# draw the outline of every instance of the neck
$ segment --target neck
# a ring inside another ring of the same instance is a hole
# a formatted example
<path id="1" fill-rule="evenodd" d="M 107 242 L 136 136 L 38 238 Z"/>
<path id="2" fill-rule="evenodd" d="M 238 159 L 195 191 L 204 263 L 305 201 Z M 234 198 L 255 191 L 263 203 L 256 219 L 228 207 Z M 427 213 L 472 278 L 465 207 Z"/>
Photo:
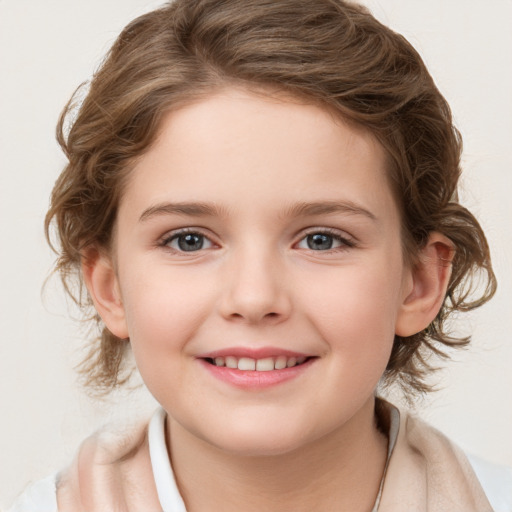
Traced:
<path id="1" fill-rule="evenodd" d="M 373 397 L 346 424 L 309 444 L 287 453 L 269 456 L 242 456 L 224 451 L 194 436 L 169 417 L 167 427 L 172 463 L 178 485 L 189 512 L 195 512 L 207 510 L 227 512 L 243 510 L 247 512 L 260 511 L 298 512 L 316 510 L 333 510 L 370 511 L 376 499 L 386 460 L 387 438 L 376 429 Z"/>

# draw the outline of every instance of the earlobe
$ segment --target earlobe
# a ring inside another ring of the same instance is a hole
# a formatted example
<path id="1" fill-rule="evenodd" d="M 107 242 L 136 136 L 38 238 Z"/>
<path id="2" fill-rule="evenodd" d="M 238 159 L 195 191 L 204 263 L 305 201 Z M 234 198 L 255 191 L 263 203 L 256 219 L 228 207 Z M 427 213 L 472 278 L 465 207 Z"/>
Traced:
<path id="1" fill-rule="evenodd" d="M 107 327 L 113 334 L 119 338 L 124 339 L 128 338 L 128 332 L 126 324 L 125 312 L 121 296 L 118 280 L 114 267 L 110 258 L 96 249 L 90 249 L 82 256 L 82 272 L 86 286 L 92 299 L 95 308 Z"/>
<path id="2" fill-rule="evenodd" d="M 439 233 L 435 232 L 430 234 L 428 241 L 420 253 L 417 264 L 410 271 L 409 287 L 404 295 L 402 303 L 398 312 L 395 330 L 396 334 L 403 337 L 411 336 L 425 329 L 436 317 L 443 303 L 451 274 L 451 264 L 455 252 L 453 244 L 447 237 Z"/>

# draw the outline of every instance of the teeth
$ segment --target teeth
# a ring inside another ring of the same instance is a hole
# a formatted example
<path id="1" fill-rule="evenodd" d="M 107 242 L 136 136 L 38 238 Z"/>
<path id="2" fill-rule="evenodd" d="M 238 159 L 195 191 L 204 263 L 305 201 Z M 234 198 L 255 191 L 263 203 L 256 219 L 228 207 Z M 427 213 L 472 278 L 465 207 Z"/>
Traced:
<path id="1" fill-rule="evenodd" d="M 297 363 L 297 359 L 294 357 L 292 357 L 287 360 L 287 367 L 292 367 L 296 365 Z"/>
<path id="2" fill-rule="evenodd" d="M 266 359 L 262 359 L 256 360 L 256 370 L 259 371 L 269 371 L 274 370 L 274 359 L 272 358 L 264 358 Z"/>
<path id="3" fill-rule="evenodd" d="M 283 369 L 287 367 L 287 357 L 285 356 L 279 356 L 275 361 L 275 369 Z"/>
<path id="4" fill-rule="evenodd" d="M 249 358 L 240 358 L 238 362 L 238 369 L 241 370 L 255 370 L 256 368 L 256 360 Z"/>
<path id="5" fill-rule="evenodd" d="M 230 368 L 234 368 L 233 369 L 238 367 L 238 362 L 236 358 L 231 356 L 229 356 L 225 358 L 225 363 L 226 367 Z"/>
<path id="6" fill-rule="evenodd" d="M 233 356 L 228 356 L 226 357 L 216 357 L 213 361 L 214 365 L 220 367 L 225 367 L 247 371 L 266 371 L 279 370 L 296 366 L 305 362 L 307 358 L 303 356 L 298 358 L 294 357 L 279 356 L 275 358 L 252 359 L 247 357 L 237 358 Z"/>

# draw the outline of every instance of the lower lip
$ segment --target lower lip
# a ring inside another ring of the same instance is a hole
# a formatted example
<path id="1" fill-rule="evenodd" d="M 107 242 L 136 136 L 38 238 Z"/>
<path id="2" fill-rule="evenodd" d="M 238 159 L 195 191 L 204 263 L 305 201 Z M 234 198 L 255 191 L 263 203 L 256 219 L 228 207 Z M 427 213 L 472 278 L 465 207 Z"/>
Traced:
<path id="1" fill-rule="evenodd" d="M 311 358 L 304 363 L 293 367 L 278 370 L 264 371 L 250 371 L 234 369 L 226 367 L 219 367 L 211 364 L 202 359 L 198 360 L 208 372 L 216 378 L 237 387 L 245 389 L 255 389 L 257 390 L 272 387 L 291 380 L 298 377 L 306 371 L 314 362 L 317 358 Z"/>

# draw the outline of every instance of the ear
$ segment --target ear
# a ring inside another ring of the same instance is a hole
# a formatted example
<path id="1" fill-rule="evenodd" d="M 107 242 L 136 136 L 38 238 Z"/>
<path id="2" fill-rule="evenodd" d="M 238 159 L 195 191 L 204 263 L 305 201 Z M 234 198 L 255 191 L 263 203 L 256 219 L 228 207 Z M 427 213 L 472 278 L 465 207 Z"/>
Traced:
<path id="1" fill-rule="evenodd" d="M 443 303 L 451 274 L 451 264 L 455 252 L 453 244 L 447 237 L 437 232 L 432 232 L 424 248 L 420 252 L 417 264 L 409 270 L 410 274 L 407 280 L 404 297 L 399 310 L 395 327 L 395 333 L 400 336 L 405 337 L 418 333 L 427 327 L 436 317 Z"/>
<path id="2" fill-rule="evenodd" d="M 121 339 L 125 339 L 129 337 L 126 323 L 125 312 L 121 297 L 117 274 L 110 258 L 96 249 L 90 248 L 82 255 L 82 272 L 86 286 L 92 299 L 95 308 L 109 330 L 116 336 Z"/>

